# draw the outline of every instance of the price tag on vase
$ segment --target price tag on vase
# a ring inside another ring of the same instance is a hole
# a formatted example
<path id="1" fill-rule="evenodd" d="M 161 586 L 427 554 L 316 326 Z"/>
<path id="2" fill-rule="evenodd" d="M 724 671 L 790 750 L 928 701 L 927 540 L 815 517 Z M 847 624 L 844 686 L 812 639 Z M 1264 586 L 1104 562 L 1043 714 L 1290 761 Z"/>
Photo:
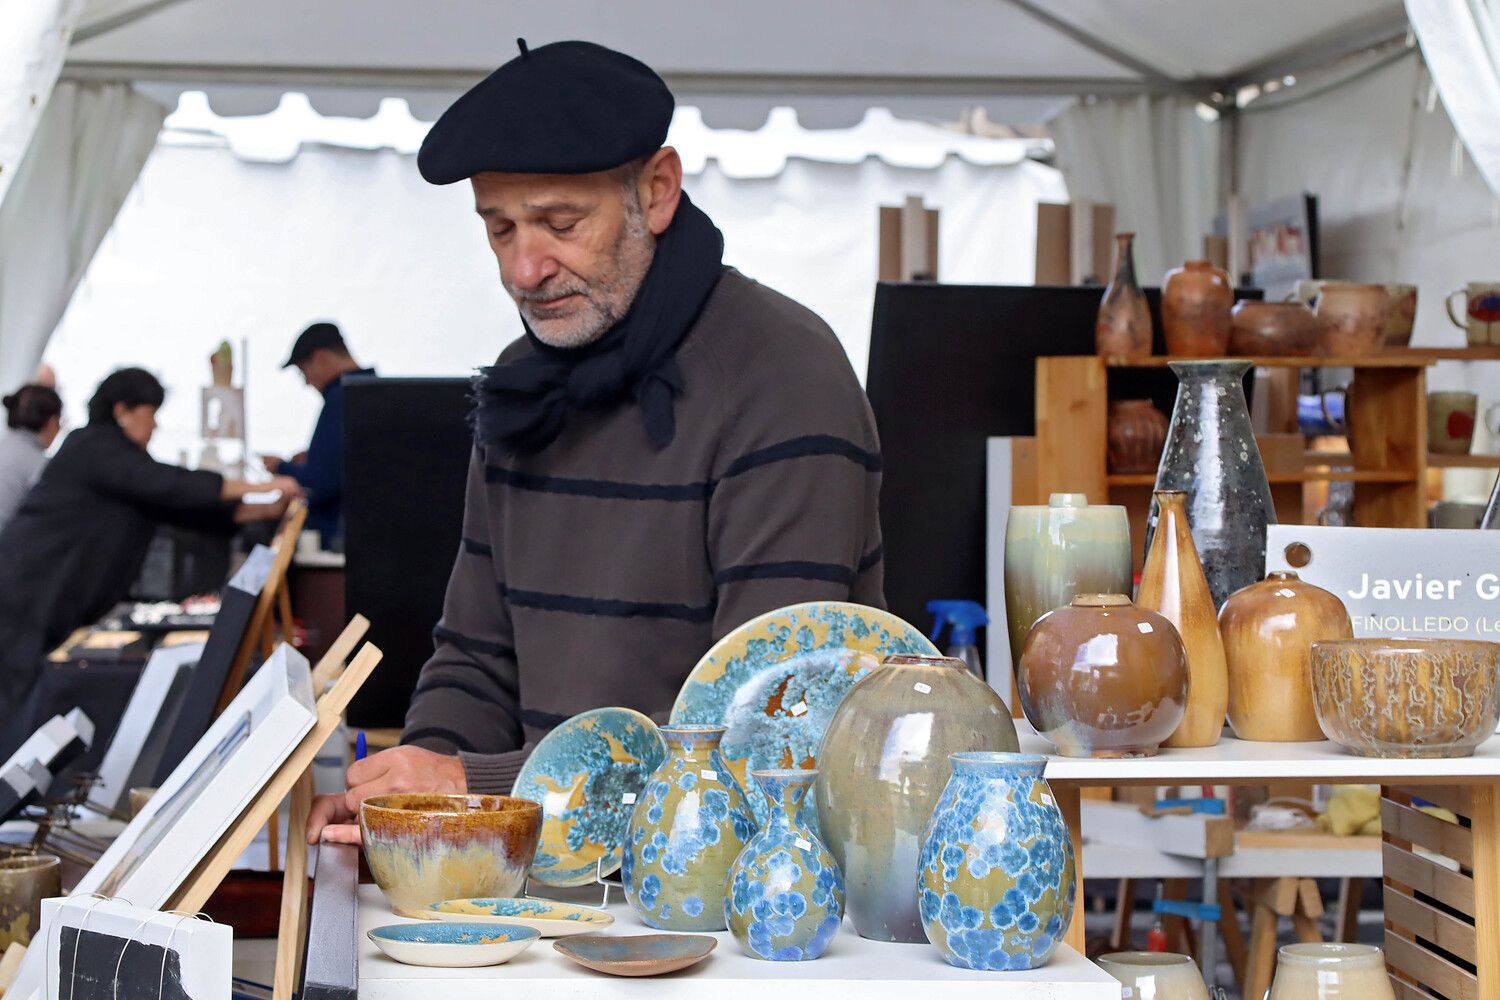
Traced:
<path id="1" fill-rule="evenodd" d="M 1305 581 L 1335 593 L 1348 609 L 1356 637 L 1464 638 L 1500 641 L 1500 531 L 1416 529 L 1271 525 L 1267 535 L 1266 571 L 1291 570 Z"/>

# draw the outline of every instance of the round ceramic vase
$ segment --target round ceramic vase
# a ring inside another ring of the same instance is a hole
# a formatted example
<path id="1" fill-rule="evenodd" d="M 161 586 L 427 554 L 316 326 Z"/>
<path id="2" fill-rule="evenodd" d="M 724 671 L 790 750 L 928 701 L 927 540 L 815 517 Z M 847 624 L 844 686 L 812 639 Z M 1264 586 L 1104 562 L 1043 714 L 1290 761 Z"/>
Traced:
<path id="1" fill-rule="evenodd" d="M 1033 628 L 1018 662 L 1018 691 L 1028 721 L 1065 756 L 1111 758 L 1151 756 L 1176 729 L 1183 717 L 1188 694 L 1189 676 L 1185 652 L 1174 625 L 1163 616 L 1136 606 L 1122 594 L 1078 595 L 1069 606 L 1047 613 Z"/>
<path id="2" fill-rule="evenodd" d="M 1112 401 L 1108 408 L 1107 433 L 1107 450 L 1108 470 L 1114 473 L 1133 474 L 1154 472 L 1158 466 L 1167 431 L 1167 418 L 1147 399 Z"/>
<path id="3" fill-rule="evenodd" d="M 1150 951 L 1144 952 L 1119 952 L 1102 955 L 1096 960 L 1100 967 L 1127 988 L 1124 996 L 1136 1000 L 1210 1000 L 1206 984 L 1196 964 L 1187 955 Z"/>
<path id="4" fill-rule="evenodd" d="M 1318 352 L 1321 330 L 1317 317 L 1302 302 L 1268 302 L 1253 300 L 1242 300 L 1233 307 L 1231 318 L 1232 331 L 1229 346 L 1231 354 L 1242 356 L 1312 356 Z"/>
<path id="5" fill-rule="evenodd" d="M 1165 341 L 1169 356 L 1218 357 L 1226 352 L 1231 332 L 1232 287 L 1227 273 L 1205 260 L 1191 260 L 1167 273 L 1162 285 L 1161 306 Z"/>
<path id="6" fill-rule="evenodd" d="M 960 659 L 896 655 L 859 681 L 840 704 L 823 739 L 815 788 L 821 835 L 844 873 L 850 918 L 860 936 L 883 941 L 922 942 L 925 936 L 912 888 L 922 834 L 951 772 L 950 753 L 973 750 L 1016 751 L 1019 745 L 1009 709 L 991 687 L 967 671 Z"/>
<path id="7" fill-rule="evenodd" d="M 1307 943 L 1282 946 L 1279 950 L 1276 972 L 1268 1000 L 1394 1000 L 1394 993 L 1380 948 L 1372 945 L 1325 943 Z"/>
<path id="8" fill-rule="evenodd" d="M 660 729 L 668 757 L 650 777 L 631 815 L 621 870 L 626 899 L 646 924 L 659 929 L 677 931 L 713 931 L 725 929 L 723 900 L 730 866 L 757 829 L 745 795 L 719 750 L 724 727 L 685 726 Z"/>
<path id="9" fill-rule="evenodd" d="M 1047 506 L 1017 506 L 1010 508 L 1006 528 L 1004 554 L 1004 583 L 1011 658 L 1017 658 L 1034 623 L 1046 612 L 1066 605 L 1079 593 L 1130 593 L 1133 574 L 1128 518 L 1123 505 L 1089 505 L 1084 494 L 1052 494 Z"/>
<path id="10" fill-rule="evenodd" d="M 795 818 L 813 785 L 816 771 L 794 769 L 751 772 L 751 776 L 768 801 L 768 822 L 750 841 L 730 869 L 728 886 L 722 905 L 728 929 L 750 957 L 773 961 L 802 961 L 820 958 L 841 925 L 845 896 L 842 875 L 834 858 L 812 830 Z"/>
<path id="11" fill-rule="evenodd" d="M 1045 964 L 1061 940 L 1072 916 L 1076 890 L 1073 848 L 1064 820 L 1042 775 L 1046 758 L 1039 755 L 976 752 L 951 755 L 953 771 L 924 835 L 917 878 L 920 911 L 928 939 L 951 965 L 979 971 L 1028 970 Z"/>

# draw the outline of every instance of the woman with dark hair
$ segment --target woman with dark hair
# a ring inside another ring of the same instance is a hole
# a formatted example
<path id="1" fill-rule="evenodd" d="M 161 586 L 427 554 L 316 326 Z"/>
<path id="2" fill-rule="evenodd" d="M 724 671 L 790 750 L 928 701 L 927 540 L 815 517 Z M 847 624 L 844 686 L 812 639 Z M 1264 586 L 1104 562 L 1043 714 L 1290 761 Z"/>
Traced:
<path id="1" fill-rule="evenodd" d="M 77 628 L 98 619 L 128 594 L 158 524 L 169 524 L 232 533 L 238 524 L 279 518 L 300 487 L 288 477 L 274 477 L 269 484 L 228 479 L 215 472 L 188 470 L 153 460 L 147 450 L 165 392 L 155 377 L 140 368 L 126 368 L 105 377 L 88 404 L 89 424 L 69 434 L 0 536 L 0 706 L 16 706 L 23 738 L 43 700 L 37 690 L 44 655 Z M 267 504 L 245 504 L 246 494 L 280 490 L 280 500 Z M 18 742 L 13 731 L 0 744 Z"/>
<path id="2" fill-rule="evenodd" d="M 0 400 L 7 412 L 6 422 L 9 429 L 0 440 L 0 528 L 8 522 L 28 491 L 40 476 L 47 461 L 46 452 L 60 432 L 62 401 L 53 388 L 37 384 L 28 384 Z"/>

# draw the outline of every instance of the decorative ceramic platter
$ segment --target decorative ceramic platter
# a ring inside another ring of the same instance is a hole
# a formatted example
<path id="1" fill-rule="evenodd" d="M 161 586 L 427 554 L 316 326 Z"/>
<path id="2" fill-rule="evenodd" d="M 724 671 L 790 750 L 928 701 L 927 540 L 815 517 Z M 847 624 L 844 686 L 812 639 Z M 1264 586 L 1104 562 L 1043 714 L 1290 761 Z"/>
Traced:
<path id="1" fill-rule="evenodd" d="M 784 608 L 756 618 L 725 636 L 698 662 L 683 685 L 671 712 L 671 724 L 721 725 L 728 729 L 719 749 L 745 788 L 748 770 L 815 768 L 822 738 L 836 708 L 852 685 L 891 654 L 938 655 L 936 647 L 919 631 L 889 612 L 851 603 L 813 602 Z M 761 795 L 747 795 L 758 821 L 764 824 L 767 808 Z"/>
<path id="2" fill-rule="evenodd" d="M 603 931 L 614 923 L 613 915 L 596 908 L 558 901 L 518 898 L 472 898 L 441 901 L 424 909 L 412 911 L 398 910 L 399 915 L 423 919 L 480 923 L 500 922 L 532 928 L 543 937 L 561 937 Z"/>
<path id="3" fill-rule="evenodd" d="M 540 803 L 543 813 L 540 841 L 529 875 L 537 881 L 556 886 L 581 886 L 618 870 L 635 799 L 643 790 L 648 777 L 666 758 L 665 746 L 652 719 L 626 708 L 601 708 L 574 716 L 546 735 L 529 755 L 516 781 L 511 795 Z"/>
<path id="4" fill-rule="evenodd" d="M 573 961 L 592 970 L 612 975 L 634 977 L 662 975 L 689 967 L 708 957 L 718 943 L 714 938 L 702 935 L 676 934 L 646 934 L 622 936 L 587 935 L 554 942 L 554 950 Z"/>
<path id="5" fill-rule="evenodd" d="M 524 951 L 540 937 L 536 929 L 510 924 L 487 923 L 438 923 L 388 925 L 371 929 L 367 934 L 379 949 L 391 958 L 404 964 L 444 968 L 471 968 L 502 964 Z"/>

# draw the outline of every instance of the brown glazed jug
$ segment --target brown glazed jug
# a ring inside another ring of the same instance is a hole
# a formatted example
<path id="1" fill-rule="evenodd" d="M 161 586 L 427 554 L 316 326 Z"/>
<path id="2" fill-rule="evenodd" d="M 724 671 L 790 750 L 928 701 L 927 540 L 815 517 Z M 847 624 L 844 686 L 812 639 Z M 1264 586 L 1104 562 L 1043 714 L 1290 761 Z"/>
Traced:
<path id="1" fill-rule="evenodd" d="M 1277 571 L 1229 596 L 1219 614 L 1219 624 L 1228 670 L 1229 687 L 1228 718 L 1235 733 L 1240 739 L 1260 741 L 1316 741 L 1324 738 L 1314 705 L 1311 670 L 1311 644 L 1321 640 L 1352 638 L 1352 623 L 1343 602 L 1333 593 L 1303 581 L 1293 572 Z"/>
<path id="2" fill-rule="evenodd" d="M 1167 273 L 1162 287 L 1162 316 L 1167 352 L 1170 356 L 1193 357 L 1222 357 L 1227 353 L 1231 330 L 1231 311 L 1233 304 L 1233 291 L 1227 273 L 1205 260 L 1191 260 Z"/>
<path id="3" fill-rule="evenodd" d="M 1096 353 L 1104 357 L 1137 358 L 1149 356 L 1152 350 L 1152 323 L 1145 297 L 1136 279 L 1133 258 L 1133 233 L 1119 233 L 1115 238 L 1117 242 L 1114 273 L 1105 291 L 1096 319 Z"/>
<path id="4" fill-rule="evenodd" d="M 1383 345 L 1387 315 L 1390 308 L 1390 297 L 1383 285 L 1328 281 L 1324 283 L 1319 294 L 1315 311 L 1322 328 L 1320 353 L 1327 356 L 1340 357 L 1359 357 L 1379 353 Z"/>
<path id="5" fill-rule="evenodd" d="M 1224 647 L 1219 633 L 1215 604 L 1189 529 L 1185 504 L 1187 494 L 1179 491 L 1155 491 L 1159 511 L 1156 529 L 1144 566 L 1136 602 L 1140 607 L 1158 612 L 1177 628 L 1186 652 L 1190 678 L 1186 713 L 1179 727 L 1162 745 L 1170 747 L 1205 747 L 1215 745 L 1221 736 L 1228 704 L 1228 678 Z"/>
<path id="6" fill-rule="evenodd" d="M 1168 423 L 1166 416 L 1157 409 L 1149 399 L 1114 401 L 1108 406 L 1107 439 L 1108 470 L 1113 473 L 1151 473 L 1156 471 L 1166 439 Z"/>

